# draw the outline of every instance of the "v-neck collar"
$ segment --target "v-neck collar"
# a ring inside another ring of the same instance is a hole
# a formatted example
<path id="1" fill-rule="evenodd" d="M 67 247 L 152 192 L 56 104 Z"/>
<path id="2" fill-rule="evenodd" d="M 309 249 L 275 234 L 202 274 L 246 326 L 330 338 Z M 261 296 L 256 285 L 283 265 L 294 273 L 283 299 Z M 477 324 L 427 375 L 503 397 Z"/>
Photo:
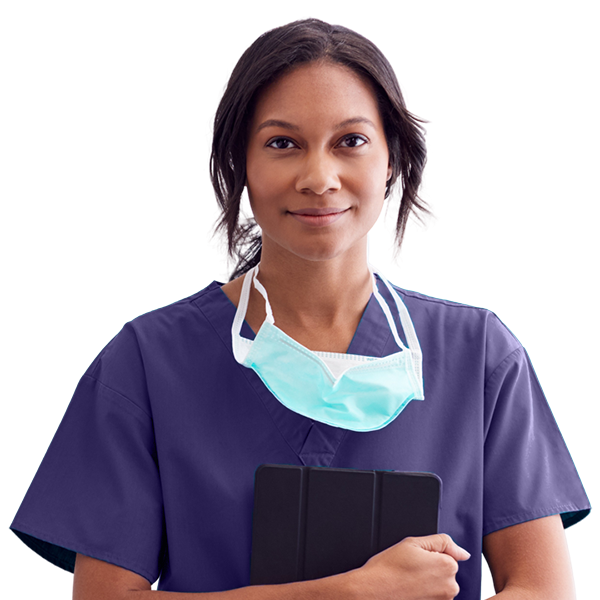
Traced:
<path id="1" fill-rule="evenodd" d="M 253 370 L 238 364 L 233 356 L 231 333 L 231 328 L 236 311 L 236 307 L 221 289 L 222 284 L 214 281 L 193 302 L 206 317 L 231 353 L 231 368 L 238 369 L 260 400 L 270 415 L 283 438 L 304 465 L 317 466 L 330 466 L 340 445 L 350 431 L 312 420 L 289 409 L 276 399 Z M 380 357 L 398 351 L 385 316 L 375 297 L 371 295 L 348 349 L 348 353 L 360 355 Z M 241 330 L 241 335 L 252 340 L 256 336 L 245 320 Z M 387 290 L 377 281 L 381 294 L 386 296 Z"/>

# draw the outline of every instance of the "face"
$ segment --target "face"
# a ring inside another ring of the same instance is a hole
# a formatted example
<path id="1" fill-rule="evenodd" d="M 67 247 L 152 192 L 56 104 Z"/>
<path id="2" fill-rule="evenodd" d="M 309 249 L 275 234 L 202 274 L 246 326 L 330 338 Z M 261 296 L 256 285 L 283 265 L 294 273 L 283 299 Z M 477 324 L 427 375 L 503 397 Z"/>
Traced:
<path id="1" fill-rule="evenodd" d="M 250 125 L 247 152 L 247 185 L 250 202 L 255 218 L 262 230 L 263 261 L 269 253 L 288 254 L 307 260 L 329 260 L 344 256 L 366 255 L 366 237 L 379 215 L 383 205 L 387 181 L 392 174 L 384 130 L 375 95 L 370 85 L 351 70 L 340 65 L 313 63 L 293 70 L 264 90 L 259 97 Z"/>

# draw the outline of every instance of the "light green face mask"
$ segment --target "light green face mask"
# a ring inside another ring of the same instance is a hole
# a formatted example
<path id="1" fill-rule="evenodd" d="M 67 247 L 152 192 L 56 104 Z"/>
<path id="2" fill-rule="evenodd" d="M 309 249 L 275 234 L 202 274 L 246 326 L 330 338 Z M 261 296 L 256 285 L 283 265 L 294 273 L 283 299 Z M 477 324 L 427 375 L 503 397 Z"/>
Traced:
<path id="1" fill-rule="evenodd" d="M 400 338 L 389 308 L 378 290 L 373 275 L 373 292 L 386 317 L 400 351 L 385 357 L 378 357 L 310 351 L 276 327 L 266 291 L 257 278 L 258 265 L 246 273 L 240 299 L 232 327 L 232 343 L 235 359 L 245 367 L 253 369 L 276 398 L 289 409 L 308 418 L 333 426 L 360 432 L 373 431 L 384 427 L 396 418 L 411 400 L 423 400 L 422 356 L 415 330 L 405 305 L 390 284 L 379 275 L 392 294 L 409 347 L 405 347 Z M 253 341 L 240 337 L 241 327 L 246 314 L 252 281 L 265 300 L 267 316 Z"/>

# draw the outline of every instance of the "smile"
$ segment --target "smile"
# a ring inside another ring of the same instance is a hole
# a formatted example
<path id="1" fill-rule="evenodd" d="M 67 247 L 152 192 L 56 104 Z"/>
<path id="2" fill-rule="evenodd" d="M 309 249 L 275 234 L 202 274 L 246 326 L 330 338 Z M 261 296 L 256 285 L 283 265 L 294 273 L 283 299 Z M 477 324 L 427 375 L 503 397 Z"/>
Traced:
<path id="1" fill-rule="evenodd" d="M 306 208 L 295 211 L 287 211 L 291 216 L 298 221 L 304 224 L 315 227 L 321 227 L 329 225 L 340 219 L 350 208 L 340 208 L 330 207 L 328 208 Z"/>

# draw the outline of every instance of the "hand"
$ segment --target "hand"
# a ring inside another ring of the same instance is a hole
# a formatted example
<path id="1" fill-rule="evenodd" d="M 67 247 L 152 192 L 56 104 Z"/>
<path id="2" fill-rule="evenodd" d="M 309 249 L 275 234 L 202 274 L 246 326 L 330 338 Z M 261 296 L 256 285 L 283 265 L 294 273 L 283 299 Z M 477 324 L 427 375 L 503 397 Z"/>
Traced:
<path id="1" fill-rule="evenodd" d="M 356 591 L 356 596 L 364 599 L 391 600 L 451 600 L 458 594 L 459 588 L 455 578 L 458 568 L 458 561 L 466 560 L 470 557 L 469 553 L 454 543 L 448 534 L 437 534 L 429 536 L 407 538 L 395 545 L 371 557 L 361 568 L 351 571 L 347 574 L 353 578 L 351 590 Z"/>

